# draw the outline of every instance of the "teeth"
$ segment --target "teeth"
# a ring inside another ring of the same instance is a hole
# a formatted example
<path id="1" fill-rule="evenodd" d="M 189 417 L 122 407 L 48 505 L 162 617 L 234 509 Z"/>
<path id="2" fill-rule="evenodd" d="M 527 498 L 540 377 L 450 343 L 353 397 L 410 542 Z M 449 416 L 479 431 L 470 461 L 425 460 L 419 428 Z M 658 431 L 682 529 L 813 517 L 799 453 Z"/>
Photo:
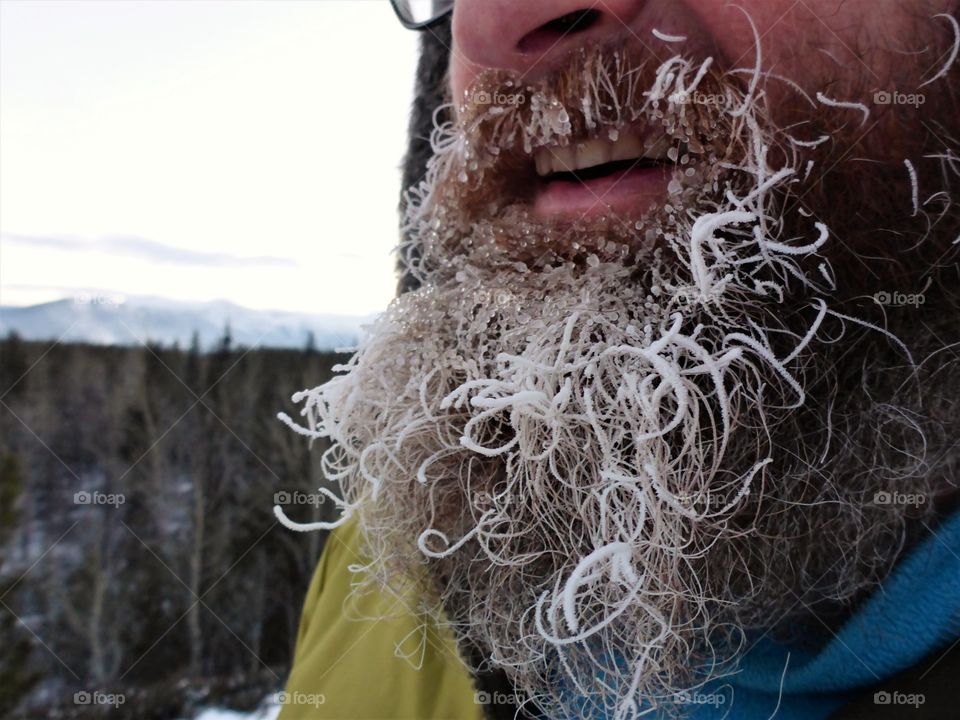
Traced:
<path id="1" fill-rule="evenodd" d="M 586 169 L 610 162 L 642 158 L 655 161 L 667 161 L 672 144 L 670 138 L 648 139 L 645 143 L 637 135 L 624 134 L 615 141 L 596 138 L 579 144 L 562 147 L 543 148 L 537 151 L 535 158 L 536 169 L 539 176 L 544 176 L 557 172 L 569 172 Z"/>

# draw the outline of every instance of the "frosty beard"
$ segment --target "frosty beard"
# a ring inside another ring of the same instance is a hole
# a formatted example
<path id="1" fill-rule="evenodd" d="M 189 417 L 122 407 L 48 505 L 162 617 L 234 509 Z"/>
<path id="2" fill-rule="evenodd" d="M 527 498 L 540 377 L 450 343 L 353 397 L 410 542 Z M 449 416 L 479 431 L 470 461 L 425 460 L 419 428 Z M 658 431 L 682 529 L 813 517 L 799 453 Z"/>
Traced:
<path id="1" fill-rule="evenodd" d="M 424 611 L 445 615 L 465 648 L 500 669 L 550 717 L 629 717 L 654 706 L 672 712 L 672 697 L 733 669 L 752 629 L 776 627 L 823 603 L 848 604 L 888 571 L 917 522 L 933 519 L 933 501 L 917 508 L 874 503 L 878 491 L 942 495 L 944 470 L 956 453 L 931 466 L 925 452 L 955 408 L 921 416 L 898 368 L 917 381 L 906 347 L 893 334 L 841 312 L 844 299 L 828 259 L 829 226 L 787 206 L 815 152 L 808 139 L 789 138 L 766 117 L 763 89 L 680 57 L 651 68 L 622 52 L 598 50 L 576 56 L 563 72 L 522 91 L 507 75 L 489 75 L 478 86 L 526 96 L 508 109 L 466 104 L 453 122 L 437 128 L 429 173 L 408 199 L 403 254 L 421 287 L 394 300 L 337 379 L 301 394 L 312 436 L 330 438 L 324 472 L 342 485 L 344 515 L 358 517 L 370 559 L 363 576 L 379 589 L 416 588 Z M 637 123 L 658 123 L 677 148 L 676 193 L 669 206 L 650 213 L 542 222 L 525 210 L 523 170 L 535 148 Z M 695 91 L 719 99 L 707 105 L 689 102 Z M 864 352 L 876 363 L 869 378 L 859 364 Z"/>

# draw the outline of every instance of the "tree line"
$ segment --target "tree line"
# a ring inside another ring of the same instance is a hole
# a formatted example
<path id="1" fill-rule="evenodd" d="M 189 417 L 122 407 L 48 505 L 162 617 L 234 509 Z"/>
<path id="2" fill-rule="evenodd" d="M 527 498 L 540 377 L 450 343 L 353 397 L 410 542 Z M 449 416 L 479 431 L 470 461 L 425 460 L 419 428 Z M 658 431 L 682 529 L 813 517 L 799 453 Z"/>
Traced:
<path id="1" fill-rule="evenodd" d="M 271 510 L 276 499 L 302 504 L 287 508 L 289 516 L 306 521 L 331 518 L 335 508 L 318 500 L 320 444 L 312 447 L 276 420 L 278 410 L 297 416 L 290 394 L 325 381 L 345 356 L 316 350 L 311 342 L 302 350 L 233 347 L 228 329 L 217 346 L 205 353 L 196 341 L 187 349 L 149 345 L 129 347 L 27 342 L 12 334 L 0 342 L 0 642 L 0 717 L 90 717 L 167 718 L 187 716 L 198 707 L 216 702 L 247 709 L 282 684 L 290 664 L 302 601 L 325 538 L 320 534 L 294 534 L 277 524 Z"/>

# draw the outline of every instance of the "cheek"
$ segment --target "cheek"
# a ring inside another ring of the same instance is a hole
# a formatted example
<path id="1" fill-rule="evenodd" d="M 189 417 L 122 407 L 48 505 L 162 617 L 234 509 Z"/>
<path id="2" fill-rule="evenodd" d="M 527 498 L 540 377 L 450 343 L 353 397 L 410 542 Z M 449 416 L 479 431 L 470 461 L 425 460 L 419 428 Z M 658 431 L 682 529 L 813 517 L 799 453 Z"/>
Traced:
<path id="1" fill-rule="evenodd" d="M 449 78 L 449 85 L 452 98 L 455 104 L 462 98 L 465 90 L 469 87 L 479 74 L 480 68 L 467 61 L 458 50 L 455 39 L 451 47 L 451 59 L 448 76 Z"/>
<path id="2" fill-rule="evenodd" d="M 826 89 L 845 100 L 862 101 L 875 89 L 885 69 L 880 67 L 886 59 L 864 50 L 880 46 L 879 38 L 890 38 L 891 19 L 903 15 L 903 0 L 804 0 L 739 0 L 737 6 L 722 0 L 684 0 L 712 36 L 722 55 L 722 64 L 724 68 L 752 69 L 756 62 L 756 35 L 760 36 L 762 68 L 797 83 L 810 97 Z M 769 106 L 775 121 L 786 122 L 790 120 L 790 108 L 798 107 L 796 94 L 786 83 L 772 82 L 765 85 Z"/>
<path id="3" fill-rule="evenodd" d="M 721 51 L 723 58 L 723 66 L 729 68 L 753 68 L 756 59 L 755 36 L 751 21 L 760 37 L 764 68 L 777 68 L 778 73 L 793 76 L 805 69 L 809 73 L 811 53 L 816 53 L 816 48 L 826 46 L 824 36 L 832 34 L 818 17 L 822 15 L 836 20 L 839 7 L 844 4 L 841 0 L 809 0 L 799 3 L 794 0 L 741 0 L 736 4 L 720 0 L 685 0 L 685 4 L 693 12 Z"/>
<path id="4" fill-rule="evenodd" d="M 825 82 L 836 80 L 839 68 L 850 80 L 851 87 L 857 87 L 859 79 L 868 79 L 875 84 L 896 73 L 903 57 L 893 60 L 889 48 L 922 48 L 927 44 L 919 37 L 937 29 L 927 20 L 937 13 L 955 12 L 960 0 L 811 0 L 740 0 L 736 4 L 751 17 L 761 40 L 764 67 L 797 81 L 807 89 L 822 90 Z M 685 0 L 685 4 L 693 11 L 721 49 L 727 67 L 752 67 L 755 60 L 754 34 L 744 13 L 724 0 Z"/>

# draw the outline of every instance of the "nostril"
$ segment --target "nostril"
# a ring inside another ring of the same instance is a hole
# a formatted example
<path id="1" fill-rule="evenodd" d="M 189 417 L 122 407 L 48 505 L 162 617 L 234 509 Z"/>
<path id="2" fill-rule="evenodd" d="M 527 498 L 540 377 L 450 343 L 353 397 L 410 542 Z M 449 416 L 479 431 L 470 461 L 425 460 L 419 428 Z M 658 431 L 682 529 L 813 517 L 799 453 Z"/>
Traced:
<path id="1" fill-rule="evenodd" d="M 517 49 L 523 53 L 546 52 L 564 36 L 584 31 L 601 19 L 601 13 L 593 9 L 585 9 L 568 13 L 544 24 L 521 38 L 517 45 Z"/>
<path id="2" fill-rule="evenodd" d="M 599 11 L 592 9 L 587 9 L 568 13 L 545 24 L 540 29 L 555 33 L 564 34 L 578 32 L 586 29 L 599 19 L 601 14 Z"/>

